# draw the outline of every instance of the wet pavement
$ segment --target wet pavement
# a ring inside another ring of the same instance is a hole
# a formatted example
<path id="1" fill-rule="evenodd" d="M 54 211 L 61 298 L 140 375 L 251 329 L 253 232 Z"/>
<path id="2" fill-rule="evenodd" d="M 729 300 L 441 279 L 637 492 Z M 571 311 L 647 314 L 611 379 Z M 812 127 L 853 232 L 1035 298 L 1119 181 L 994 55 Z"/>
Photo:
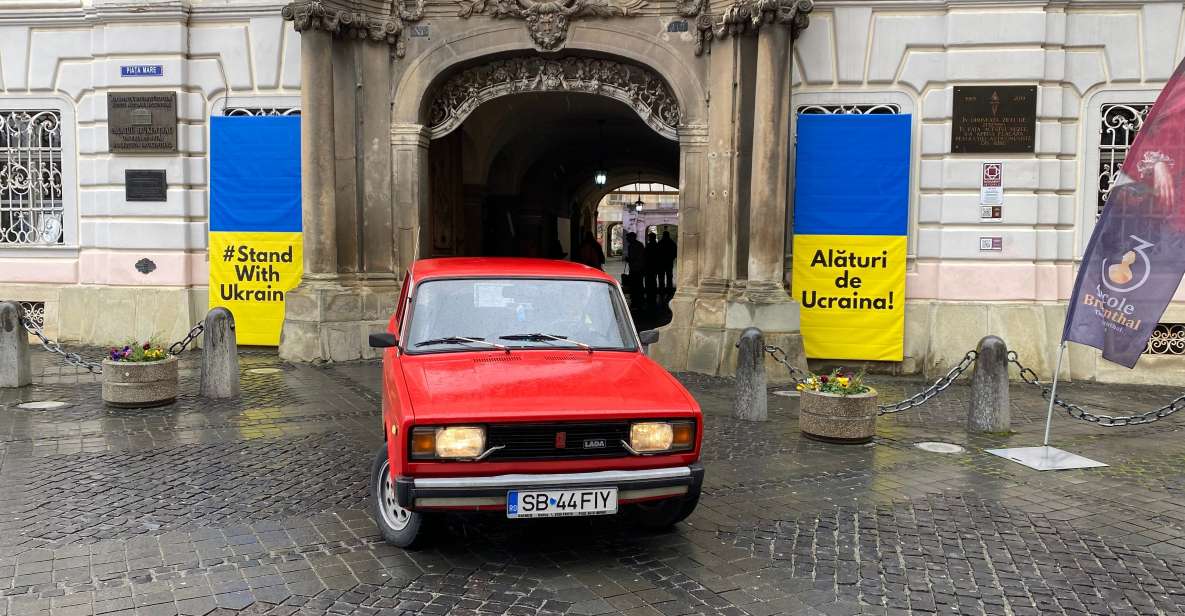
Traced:
<path id="1" fill-rule="evenodd" d="M 960 383 L 921 408 L 881 418 L 874 443 L 845 447 L 806 440 L 797 433 L 796 399 L 771 394 L 769 423 L 747 423 L 731 419 L 731 380 L 680 375 L 706 411 L 705 488 L 699 509 L 673 532 L 644 533 L 615 518 L 512 522 L 495 515 L 450 518 L 429 548 L 411 553 L 382 544 L 366 510 L 369 462 L 381 440 L 377 364 L 287 365 L 269 351 L 244 351 L 241 399 L 211 403 L 198 399 L 197 353 L 182 358 L 181 398 L 173 406 L 150 410 L 104 409 L 97 380 L 36 352 L 34 386 L 0 392 L 0 616 L 155 616 L 475 614 L 1141 614 L 1185 614 L 1185 416 L 1149 425 L 1109 430 L 1056 415 L 1055 445 L 1112 465 L 1101 469 L 1039 473 L 983 452 L 986 447 L 1039 445 L 1045 414 L 1040 392 L 1017 383 L 1012 388 L 1014 435 L 970 436 L 965 429 L 968 389 Z M 1173 389 L 1073 383 L 1064 397 L 1115 414 L 1152 408 L 1178 395 Z M 922 388 L 921 381 L 876 376 L 883 401 L 895 401 Z M 964 453 L 934 454 L 914 446 L 923 440 L 962 444 Z M 57 400 L 69 406 L 49 410 L 21 409 L 20 402 Z"/>

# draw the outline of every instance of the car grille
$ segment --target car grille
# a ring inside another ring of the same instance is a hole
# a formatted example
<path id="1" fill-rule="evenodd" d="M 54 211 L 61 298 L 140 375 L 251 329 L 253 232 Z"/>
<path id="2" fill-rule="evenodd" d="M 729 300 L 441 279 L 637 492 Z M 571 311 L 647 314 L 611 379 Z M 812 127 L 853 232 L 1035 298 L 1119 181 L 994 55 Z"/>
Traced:
<path id="1" fill-rule="evenodd" d="M 622 421 L 589 423 L 503 424 L 487 426 L 487 447 L 505 446 L 492 454 L 486 459 L 559 459 L 617 457 L 629 455 L 621 441 L 629 438 L 629 422 Z"/>

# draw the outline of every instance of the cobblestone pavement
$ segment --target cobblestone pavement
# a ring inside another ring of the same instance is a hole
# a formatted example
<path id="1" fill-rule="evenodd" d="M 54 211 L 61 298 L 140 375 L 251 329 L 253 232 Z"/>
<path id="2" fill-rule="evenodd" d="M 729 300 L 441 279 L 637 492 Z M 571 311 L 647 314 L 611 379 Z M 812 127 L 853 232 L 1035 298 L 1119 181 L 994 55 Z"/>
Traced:
<path id="1" fill-rule="evenodd" d="M 1096 470 L 1038 473 L 983 452 L 984 447 L 1039 444 L 1044 408 L 1039 392 L 1013 384 L 1014 435 L 971 437 L 964 429 L 968 389 L 959 384 L 926 406 L 881 420 L 875 443 L 859 446 L 826 445 L 803 439 L 797 432 L 796 399 L 771 395 L 771 421 L 759 424 L 731 420 L 732 384 L 728 379 L 682 376 L 706 410 L 705 492 L 698 511 L 671 533 L 644 533 L 615 518 L 512 523 L 496 515 L 450 519 L 429 548 L 411 553 L 382 544 L 366 510 L 368 460 L 380 442 L 376 363 L 286 366 L 271 353 L 246 351 L 242 356 L 243 396 L 237 401 L 210 403 L 197 399 L 196 353 L 182 358 L 182 394 L 176 405 L 156 410 L 109 410 L 100 405 L 98 383 L 37 352 L 37 383 L 19 390 L 0 390 L 0 616 L 156 616 L 476 614 L 1017 614 L 1181 614 L 1185 605 L 1185 417 L 1147 426 L 1108 430 L 1056 416 L 1056 445 L 1112 464 Z M 1067 398 L 1113 411 L 1148 409 L 1177 394 L 1165 388 L 1072 384 L 1064 389 Z M 876 378 L 886 401 L 920 390 L 921 381 Z M 962 454 L 931 454 L 913 446 L 929 439 L 964 445 Z M 21 409 L 22 402 L 55 400 L 69 405 L 51 410 Z"/>

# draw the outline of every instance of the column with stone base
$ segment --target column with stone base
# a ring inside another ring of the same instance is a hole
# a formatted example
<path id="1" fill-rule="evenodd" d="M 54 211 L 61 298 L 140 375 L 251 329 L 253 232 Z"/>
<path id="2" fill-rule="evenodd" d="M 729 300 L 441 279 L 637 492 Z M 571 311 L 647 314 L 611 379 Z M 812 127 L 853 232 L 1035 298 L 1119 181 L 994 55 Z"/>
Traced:
<path id="1" fill-rule="evenodd" d="M 328 32 L 317 28 L 309 28 L 301 32 L 302 72 L 302 112 L 301 116 L 303 260 L 304 273 L 300 284 L 286 294 L 285 316 L 279 348 L 280 357 L 290 361 L 311 361 L 331 358 L 323 326 L 326 310 L 344 290 L 338 283 L 338 268 L 336 240 L 336 173 L 334 129 L 333 67 L 332 62 L 333 36 Z"/>
<path id="2" fill-rule="evenodd" d="M 775 21 L 764 25 L 758 32 L 757 39 L 753 125 L 762 129 L 754 131 L 752 143 L 752 179 L 750 183 L 747 276 L 743 297 L 729 304 L 726 329 L 739 335 L 744 326 L 757 327 L 765 333 L 767 343 L 784 348 L 791 362 L 804 367 L 806 363 L 800 331 L 799 305 L 791 299 L 783 283 L 785 248 L 789 206 L 789 187 L 788 182 L 790 99 L 788 67 L 792 42 L 792 30 Z M 771 360 L 769 366 L 772 375 L 788 381 L 789 375 Z"/>

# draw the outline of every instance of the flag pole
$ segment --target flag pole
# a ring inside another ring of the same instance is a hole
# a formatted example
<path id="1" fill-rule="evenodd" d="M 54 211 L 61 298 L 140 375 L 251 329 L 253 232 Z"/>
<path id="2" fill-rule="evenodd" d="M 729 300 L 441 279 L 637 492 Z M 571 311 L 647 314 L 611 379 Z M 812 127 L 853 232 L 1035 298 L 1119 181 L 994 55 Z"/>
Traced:
<path id="1" fill-rule="evenodd" d="M 1054 405 L 1062 361 L 1066 347 L 1068 343 L 1063 339 L 1058 348 L 1058 353 L 1055 365 L 1055 370 L 1053 376 L 1051 390 L 1049 396 L 1049 401 L 1044 435 L 1043 446 L 1048 447 L 1050 442 L 1051 425 Z"/>

